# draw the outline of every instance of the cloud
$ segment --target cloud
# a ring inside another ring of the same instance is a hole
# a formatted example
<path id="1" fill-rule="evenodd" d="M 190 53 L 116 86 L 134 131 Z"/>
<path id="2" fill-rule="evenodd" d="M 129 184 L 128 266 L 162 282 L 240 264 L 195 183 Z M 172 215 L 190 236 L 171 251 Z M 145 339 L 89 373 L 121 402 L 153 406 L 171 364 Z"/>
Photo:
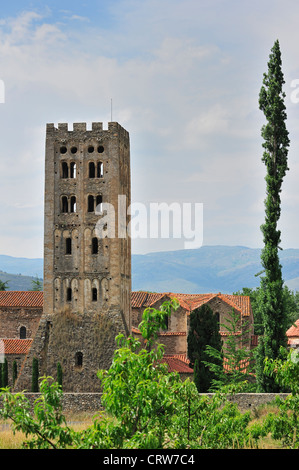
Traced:
<path id="1" fill-rule="evenodd" d="M 4 202 L 2 214 L 8 231 L 13 216 L 5 214 L 4 207 L 7 201 L 12 213 L 19 217 L 20 206 L 24 211 L 23 227 L 33 227 L 33 223 L 26 225 L 26 217 L 30 217 L 30 206 L 38 205 L 38 219 L 42 222 L 45 122 L 108 121 L 112 97 L 114 119 L 127 128 L 131 136 L 132 196 L 135 201 L 166 200 L 190 200 L 205 203 L 206 232 L 217 244 L 217 232 L 231 224 L 234 240 L 238 238 L 238 213 L 250 213 L 264 194 L 264 169 L 260 161 L 261 155 L 260 129 L 263 118 L 258 109 L 258 93 L 272 41 L 272 33 L 281 36 L 286 52 L 286 76 L 292 76 L 299 68 L 297 61 L 295 19 L 291 21 L 291 31 L 287 31 L 287 15 L 283 12 L 276 33 L 274 25 L 280 10 L 276 1 L 272 10 L 254 0 L 249 6 L 231 6 L 227 1 L 203 2 L 174 0 L 137 2 L 131 1 L 109 2 L 109 27 L 102 13 L 88 8 L 84 11 L 75 9 L 62 11 L 55 17 L 50 10 L 24 11 L 17 16 L 2 18 L 0 26 L 1 79 L 5 81 L 6 103 L 0 105 L 0 124 L 3 131 L 0 148 L 0 197 Z M 298 151 L 297 116 L 298 106 L 289 102 L 293 145 L 290 158 L 295 160 Z M 296 210 L 294 177 L 286 182 L 286 201 L 289 205 L 290 215 Z M 246 240 L 259 238 L 260 211 L 256 223 L 248 216 Z M 292 164 L 292 174 L 297 175 L 299 169 Z M 239 227 L 241 245 L 245 231 Z M 286 42 L 292 33 L 292 44 Z M 228 227 L 225 240 L 229 241 Z"/>

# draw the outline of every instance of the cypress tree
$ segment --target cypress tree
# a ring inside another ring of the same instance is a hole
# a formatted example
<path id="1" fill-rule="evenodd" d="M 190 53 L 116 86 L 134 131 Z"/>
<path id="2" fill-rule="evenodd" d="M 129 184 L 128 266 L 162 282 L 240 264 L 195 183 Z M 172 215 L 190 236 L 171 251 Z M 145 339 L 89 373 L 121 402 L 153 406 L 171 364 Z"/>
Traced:
<path id="1" fill-rule="evenodd" d="M 32 387 L 31 391 L 34 392 L 38 392 L 39 390 L 38 384 L 39 374 L 38 365 L 38 361 L 34 356 L 32 364 Z"/>
<path id="2" fill-rule="evenodd" d="M 187 342 L 188 342 L 188 357 L 190 361 L 190 365 L 194 368 L 194 380 L 197 387 L 198 391 L 203 393 L 208 391 L 214 378 L 214 374 L 204 362 L 209 360 L 206 350 L 207 345 L 208 345 L 220 351 L 222 346 L 221 335 L 220 337 L 218 318 L 213 312 L 209 305 L 204 305 L 190 313 L 190 324 Z"/>
<path id="3" fill-rule="evenodd" d="M 17 379 L 17 363 L 15 360 L 13 363 L 13 387 Z"/>
<path id="4" fill-rule="evenodd" d="M 62 368 L 60 362 L 58 362 L 57 365 L 57 382 L 62 388 Z"/>
<path id="5" fill-rule="evenodd" d="M 6 357 L 2 366 L 2 387 L 7 387 L 8 385 L 8 363 Z"/>
<path id="6" fill-rule="evenodd" d="M 263 145 L 264 150 L 262 159 L 266 167 L 266 178 L 265 221 L 261 228 L 263 235 L 264 246 L 261 255 L 261 262 L 264 269 L 260 284 L 260 299 L 258 308 L 262 321 L 263 332 L 259 339 L 257 362 L 257 382 L 259 391 L 266 392 L 275 392 L 279 391 L 273 377 L 265 376 L 264 371 L 264 361 L 265 357 L 274 359 L 279 357 L 280 346 L 287 347 L 287 342 L 286 338 L 287 320 L 284 309 L 282 272 L 278 253 L 281 234 L 277 227 L 281 211 L 281 201 L 280 196 L 283 179 L 288 169 L 287 160 L 289 140 L 285 122 L 287 116 L 284 102 L 285 94 L 282 90 L 284 79 L 279 41 L 277 40 L 271 50 L 268 65 L 268 72 L 264 74 L 263 83 L 259 97 L 259 107 L 263 112 L 267 122 L 262 128 L 261 134 L 264 140 Z"/>
<path id="7" fill-rule="evenodd" d="M 3 364 L 4 363 L 0 362 L 0 388 L 4 387 L 3 386 L 2 376 Z"/>

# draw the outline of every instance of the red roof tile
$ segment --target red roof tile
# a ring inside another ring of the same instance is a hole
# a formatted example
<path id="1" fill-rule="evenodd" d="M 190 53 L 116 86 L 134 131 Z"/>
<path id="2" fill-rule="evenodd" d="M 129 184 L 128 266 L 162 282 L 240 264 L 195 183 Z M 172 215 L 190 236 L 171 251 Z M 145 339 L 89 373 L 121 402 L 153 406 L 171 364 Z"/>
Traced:
<path id="1" fill-rule="evenodd" d="M 136 292 L 132 292 L 131 295 L 132 308 L 138 308 L 152 306 L 156 302 L 164 297 L 172 298 L 176 298 L 181 306 L 189 313 L 199 307 L 217 297 L 235 309 L 241 312 L 242 316 L 250 316 L 252 312 L 251 308 L 250 297 L 248 296 L 210 293 L 206 294 L 192 294 L 170 293 L 156 293 Z"/>
<path id="2" fill-rule="evenodd" d="M 167 364 L 169 372 L 176 372 L 180 373 L 193 374 L 193 369 L 190 368 L 188 364 L 189 364 L 185 356 L 181 355 L 164 355 L 162 362 Z"/>
<path id="3" fill-rule="evenodd" d="M 0 340 L 0 353 L 3 354 L 27 354 L 29 351 L 33 340 L 31 339 L 11 339 L 3 338 L 1 339 Z"/>
<path id="4" fill-rule="evenodd" d="M 299 337 L 299 318 L 295 323 L 295 324 L 290 327 L 287 331 L 286 333 L 287 337 Z"/>
<path id="5" fill-rule="evenodd" d="M 0 307 L 25 307 L 38 308 L 42 308 L 43 304 L 43 292 L 39 291 L 0 291 Z"/>

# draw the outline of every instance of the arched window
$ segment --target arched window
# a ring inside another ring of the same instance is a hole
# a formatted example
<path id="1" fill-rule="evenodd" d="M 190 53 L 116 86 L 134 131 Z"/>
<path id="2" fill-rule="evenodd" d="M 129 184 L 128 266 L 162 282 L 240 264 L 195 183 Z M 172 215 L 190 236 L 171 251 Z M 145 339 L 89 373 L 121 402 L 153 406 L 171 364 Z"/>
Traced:
<path id="1" fill-rule="evenodd" d="M 97 301 L 98 296 L 98 292 L 96 288 L 92 288 L 92 301 Z"/>
<path id="2" fill-rule="evenodd" d="M 99 238 L 96 237 L 92 238 L 92 254 L 98 254 L 98 239 Z"/>
<path id="3" fill-rule="evenodd" d="M 94 210 L 94 196 L 90 195 L 88 197 L 88 212 L 93 212 Z"/>
<path id="4" fill-rule="evenodd" d="M 97 176 L 98 178 L 102 178 L 103 176 L 103 163 L 99 161 L 97 164 Z"/>
<path id="5" fill-rule="evenodd" d="M 78 367 L 82 367 L 83 365 L 83 353 L 81 352 L 76 352 L 75 357 L 75 366 Z"/>
<path id="6" fill-rule="evenodd" d="M 69 237 L 65 239 L 65 254 L 69 255 L 72 254 L 72 239 Z"/>
<path id="7" fill-rule="evenodd" d="M 75 162 L 71 162 L 70 165 L 70 178 L 76 178 L 76 164 Z"/>
<path id="8" fill-rule="evenodd" d="M 27 331 L 25 326 L 22 326 L 20 329 L 20 339 L 26 339 L 26 335 Z"/>
<path id="9" fill-rule="evenodd" d="M 76 197 L 74 196 L 72 196 L 70 202 L 70 211 L 71 213 L 75 213 L 76 211 Z"/>
<path id="10" fill-rule="evenodd" d="M 96 198 L 96 211 L 97 213 L 101 213 L 102 211 L 102 195 L 97 195 Z"/>
<path id="11" fill-rule="evenodd" d="M 61 171 L 62 169 L 61 177 L 64 178 L 68 178 L 68 166 L 67 161 L 66 163 L 65 161 L 61 163 Z"/>
<path id="12" fill-rule="evenodd" d="M 94 162 L 89 162 L 89 178 L 95 178 L 95 166 Z"/>
<path id="13" fill-rule="evenodd" d="M 69 303 L 72 299 L 72 290 L 69 286 L 69 288 L 67 288 L 67 292 L 66 295 L 67 293 L 66 298 L 66 299 Z"/>
<path id="14" fill-rule="evenodd" d="M 68 200 L 67 196 L 63 196 L 61 200 L 62 207 L 61 208 L 62 213 L 67 213 L 68 211 Z"/>

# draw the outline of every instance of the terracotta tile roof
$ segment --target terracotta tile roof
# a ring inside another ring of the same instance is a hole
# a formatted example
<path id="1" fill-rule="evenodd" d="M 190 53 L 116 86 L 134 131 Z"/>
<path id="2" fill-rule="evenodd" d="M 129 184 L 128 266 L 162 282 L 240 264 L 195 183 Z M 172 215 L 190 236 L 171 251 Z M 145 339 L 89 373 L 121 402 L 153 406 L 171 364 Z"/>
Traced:
<path id="1" fill-rule="evenodd" d="M 0 307 L 25 307 L 38 308 L 42 308 L 43 304 L 43 292 L 39 291 L 0 291 Z"/>
<path id="2" fill-rule="evenodd" d="M 172 332 L 164 331 L 166 332 L 159 333 L 159 336 L 186 336 L 186 332 Z M 132 327 L 132 333 L 138 334 L 141 335 L 141 333 L 139 329 L 133 326 Z"/>
<path id="3" fill-rule="evenodd" d="M 287 330 L 286 334 L 288 338 L 295 337 L 299 337 L 299 319 L 295 322 L 295 324 L 293 325 Z"/>
<path id="4" fill-rule="evenodd" d="M 3 354 L 27 354 L 29 351 L 33 340 L 31 339 L 11 339 L 3 338 L 1 339 L 0 340 L 0 353 Z"/>
<path id="5" fill-rule="evenodd" d="M 210 293 L 206 294 L 192 294 L 170 293 L 158 293 L 136 292 L 132 292 L 131 297 L 132 307 L 135 308 L 147 307 L 151 306 L 156 302 L 164 297 L 172 298 L 176 298 L 181 306 L 189 313 L 199 307 L 215 298 L 218 298 L 240 312 L 242 316 L 250 316 L 252 312 L 250 300 L 249 296 Z"/>
<path id="6" fill-rule="evenodd" d="M 164 355 L 162 362 L 167 364 L 169 372 L 176 372 L 180 373 L 193 374 L 193 370 L 189 366 L 189 362 L 184 355 Z"/>

